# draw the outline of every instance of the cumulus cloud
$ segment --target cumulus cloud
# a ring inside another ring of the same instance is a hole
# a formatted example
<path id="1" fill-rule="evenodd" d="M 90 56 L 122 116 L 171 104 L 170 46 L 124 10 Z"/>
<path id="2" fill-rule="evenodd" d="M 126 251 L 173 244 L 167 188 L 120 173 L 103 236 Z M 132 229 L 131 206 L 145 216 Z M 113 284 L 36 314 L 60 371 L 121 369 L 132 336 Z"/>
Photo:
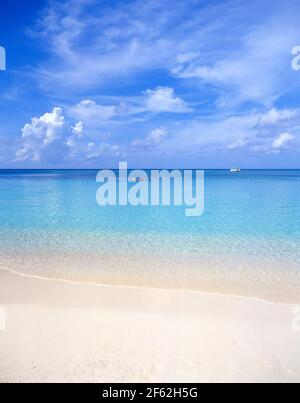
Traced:
<path id="1" fill-rule="evenodd" d="M 288 143 L 289 143 L 295 139 L 294 136 L 289 133 L 285 132 L 287 133 L 282 133 L 279 137 L 275 139 L 272 145 L 272 148 L 276 150 L 280 150 L 285 147 L 286 147 Z"/>
<path id="2" fill-rule="evenodd" d="M 84 127 L 83 122 L 80 121 L 75 124 L 76 125 L 71 127 L 72 131 L 73 134 L 80 138 L 83 137 L 83 133 Z"/>
<path id="3" fill-rule="evenodd" d="M 121 124 L 125 121 L 130 122 L 135 122 L 147 120 L 152 113 L 158 114 L 166 112 L 171 113 L 176 113 L 180 114 L 193 112 L 186 102 L 180 98 L 175 96 L 175 89 L 168 87 L 159 87 L 153 90 L 148 89 L 141 94 L 134 97 L 129 97 L 125 100 L 120 100 L 116 99 L 115 105 L 102 105 L 90 99 L 83 100 L 76 105 L 69 108 L 68 113 L 72 118 L 77 119 L 90 129 L 111 124 Z"/>
<path id="4" fill-rule="evenodd" d="M 89 126 L 82 120 L 76 120 L 65 114 L 61 108 L 56 107 L 51 111 L 33 119 L 22 128 L 22 134 L 16 154 L 16 161 L 27 161 L 42 162 L 52 161 L 56 162 L 67 161 L 95 161 L 105 154 L 116 157 L 123 155 L 127 152 L 138 155 L 139 152 L 164 151 L 170 155 L 174 155 L 179 152 L 183 155 L 195 154 L 204 149 L 208 152 L 228 153 L 237 150 L 244 154 L 278 154 L 284 150 L 290 150 L 299 151 L 299 145 L 295 135 L 299 123 L 293 110 L 277 109 L 272 109 L 264 113 L 253 112 L 236 115 L 221 115 L 217 118 L 184 120 L 180 123 L 177 121 L 167 126 L 160 126 L 150 131 L 146 135 L 139 137 L 141 128 L 137 126 L 134 135 L 118 137 L 118 140 L 113 142 L 108 140 L 108 136 L 104 137 L 99 129 L 95 126 L 94 131 L 90 131 Z M 289 123 L 289 127 L 275 126 L 270 122 L 275 122 L 284 124 Z M 87 108 L 92 107 L 98 109 L 98 104 L 89 102 Z M 87 119 L 85 115 L 77 115 Z M 264 136 L 260 135 L 263 128 Z M 172 129 L 172 136 L 168 135 Z"/>
<path id="5" fill-rule="evenodd" d="M 87 161 L 96 160 L 105 154 L 113 155 L 117 157 L 121 155 L 120 147 L 117 145 L 113 145 L 103 142 L 97 142 L 83 133 L 83 125 L 79 123 L 72 128 L 72 134 L 66 139 L 66 143 L 69 152 L 66 153 L 66 159 L 82 159 Z M 74 132 L 74 128 L 76 129 Z"/>
<path id="6" fill-rule="evenodd" d="M 119 146 L 117 145 L 113 145 L 106 143 L 102 143 L 98 144 L 98 145 L 92 142 L 91 142 L 87 144 L 86 156 L 86 160 L 95 160 L 99 158 L 105 154 L 111 154 L 117 157 L 121 156 L 121 151 Z"/>
<path id="7" fill-rule="evenodd" d="M 41 116 L 32 118 L 30 123 L 27 123 L 22 130 L 21 146 L 16 150 L 16 161 L 51 162 L 61 162 L 71 160 L 75 158 L 86 160 L 96 159 L 104 153 L 111 153 L 115 155 L 119 154 L 119 147 L 91 139 L 84 131 L 84 123 L 80 121 L 73 123 L 67 120 L 63 115 L 63 111 L 60 107 L 55 107 L 52 112 L 48 112 Z"/>
<path id="8" fill-rule="evenodd" d="M 105 106 L 97 104 L 95 101 L 87 99 L 82 101 L 75 106 L 69 109 L 70 114 L 75 118 L 79 119 L 83 121 L 92 121 L 90 120 L 101 122 L 110 120 L 117 115 L 117 106 Z"/>
<path id="9" fill-rule="evenodd" d="M 65 124 L 65 120 L 61 108 L 55 107 L 52 112 L 46 113 L 39 118 L 35 117 L 31 119 L 31 123 L 27 123 L 22 130 L 22 147 L 16 151 L 16 161 L 24 161 L 26 160 L 39 161 L 43 152 L 51 150 L 53 144 L 61 138 L 63 129 Z"/>
<path id="10" fill-rule="evenodd" d="M 270 110 L 262 116 L 260 120 L 260 124 L 263 126 L 268 125 L 274 125 L 280 122 L 286 121 L 291 119 L 295 117 L 297 115 L 297 111 L 295 110 L 290 109 L 278 110 L 275 108 L 273 108 Z"/>
<path id="11" fill-rule="evenodd" d="M 175 96 L 175 92 L 173 88 L 167 87 L 159 87 L 153 90 L 148 89 L 145 93 L 147 97 L 146 102 L 145 100 L 145 105 L 148 111 L 156 113 L 162 112 L 181 113 L 187 113 L 192 112 L 192 109 L 188 107 L 187 103 L 180 98 Z"/>
<path id="12" fill-rule="evenodd" d="M 254 111 L 250 113 L 238 114 L 233 115 L 221 114 L 217 117 L 202 119 L 185 120 L 180 123 L 176 122 L 168 129 L 172 131 L 172 135 L 167 142 L 167 150 L 168 154 L 177 154 L 195 156 L 200 155 L 204 149 L 207 156 L 210 152 L 210 158 L 214 157 L 214 162 L 218 161 L 218 156 L 220 156 L 220 160 L 231 152 L 233 156 L 242 156 L 246 159 L 248 155 L 278 154 L 283 150 L 298 153 L 300 150 L 300 142 L 296 135 L 300 122 L 297 118 L 293 121 L 288 120 L 284 128 L 271 125 L 264 126 L 264 134 L 262 137 L 260 122 L 265 113 L 259 113 Z M 279 115 L 282 110 L 278 110 Z"/>
<path id="13" fill-rule="evenodd" d="M 147 136 L 145 140 L 154 145 L 159 145 L 168 135 L 168 131 L 164 128 L 153 129 Z"/>
<path id="14" fill-rule="evenodd" d="M 239 139 L 239 140 L 235 142 L 228 145 L 227 147 L 230 151 L 231 150 L 237 149 L 245 147 L 246 143 L 247 145 L 247 140 L 245 139 Z"/>
<path id="15" fill-rule="evenodd" d="M 296 153 L 300 152 L 299 144 L 296 140 L 295 136 L 287 132 L 283 132 L 274 139 L 274 136 L 271 140 L 269 137 L 263 140 L 260 139 L 258 142 L 252 141 L 249 148 L 249 153 L 254 154 L 277 155 L 284 151 L 291 150 Z"/>
<path id="16" fill-rule="evenodd" d="M 64 125 L 65 121 L 62 115 L 62 108 L 55 107 L 52 112 L 45 114 L 39 118 L 35 117 L 31 119 L 31 123 L 26 124 L 22 130 L 22 136 L 24 139 L 31 138 L 41 139 L 45 144 L 49 144 L 60 136 L 60 130 Z"/>
<path id="17" fill-rule="evenodd" d="M 152 130 L 148 133 L 145 138 L 141 139 L 135 139 L 131 144 L 131 148 L 134 149 L 151 150 L 157 147 L 167 138 L 169 134 L 167 129 L 163 127 Z"/>

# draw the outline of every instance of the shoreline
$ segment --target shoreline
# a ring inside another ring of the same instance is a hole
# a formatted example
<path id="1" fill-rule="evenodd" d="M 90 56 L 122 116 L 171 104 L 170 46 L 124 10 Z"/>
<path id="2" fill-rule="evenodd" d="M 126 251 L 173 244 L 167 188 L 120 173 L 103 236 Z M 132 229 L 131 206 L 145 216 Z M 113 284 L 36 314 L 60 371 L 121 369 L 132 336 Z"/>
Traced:
<path id="1" fill-rule="evenodd" d="M 300 382 L 300 333 L 293 330 L 292 326 L 294 305 L 278 304 L 250 298 L 176 290 L 153 289 L 85 284 L 53 279 L 37 278 L 0 269 L 0 307 L 6 311 L 6 331 L 0 331 L 0 382 L 198 382 Z"/>
<path id="2" fill-rule="evenodd" d="M 35 231 L 5 231 L 1 233 L 2 246 L 0 250 L 0 266 L 14 271 L 47 278 L 68 280 L 76 282 L 134 287 L 174 289 L 250 297 L 277 303 L 300 304 L 300 293 L 299 250 L 296 239 L 274 239 L 266 237 L 228 237 L 221 235 L 199 236 L 183 234 L 179 236 L 175 235 L 158 234 L 150 231 L 143 236 L 139 233 L 108 232 L 107 234 L 100 231 Z M 285 253 L 276 253 L 281 250 Z"/>
<path id="3" fill-rule="evenodd" d="M 0 267 L 18 273 L 42 278 L 62 280 L 77 283 L 139 288 L 143 288 L 203 292 L 210 294 L 231 295 L 249 298 L 254 298 L 275 303 L 300 304 L 300 274 L 296 267 L 296 262 L 291 266 L 283 259 L 278 259 L 275 266 L 266 259 L 257 261 L 252 259 L 236 258 L 216 255 L 212 256 L 173 255 L 125 254 L 104 253 L 100 251 L 81 251 L 46 250 L 36 249 L 32 250 L 10 251 L 5 255 L 0 252 Z"/>
<path id="4" fill-rule="evenodd" d="M 19 271 L 7 268 L 0 267 L 0 271 L 7 272 L 14 275 L 26 278 L 39 280 L 53 282 L 59 282 L 72 285 L 83 285 L 104 288 L 122 289 L 129 290 L 145 290 L 157 292 L 184 293 L 200 295 L 206 296 L 210 296 L 227 297 L 240 299 L 245 300 L 252 300 L 272 305 L 280 305 L 292 307 L 297 306 L 297 303 L 280 302 L 276 302 L 272 301 L 262 298 L 254 296 L 248 296 L 233 294 L 217 292 L 212 292 L 199 290 L 174 288 L 140 286 L 128 285 L 110 284 L 86 281 L 81 281 L 71 280 L 60 278 L 50 277 L 19 272 Z"/>

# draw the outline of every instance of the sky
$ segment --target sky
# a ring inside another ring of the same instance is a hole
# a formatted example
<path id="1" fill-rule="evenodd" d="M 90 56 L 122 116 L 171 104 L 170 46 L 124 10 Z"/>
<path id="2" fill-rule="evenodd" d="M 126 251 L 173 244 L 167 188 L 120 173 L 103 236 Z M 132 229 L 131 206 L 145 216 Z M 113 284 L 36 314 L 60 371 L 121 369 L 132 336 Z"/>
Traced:
<path id="1" fill-rule="evenodd" d="M 300 57 L 300 15 L 299 0 L 159 0 L 71 0 L 55 1 L 29 0 L 25 2 L 0 0 L 0 45 L 6 51 L 6 70 L 0 70 L 0 168 L 116 168 L 119 161 L 127 161 L 131 168 L 228 168 L 236 166 L 243 168 L 300 168 Z"/>

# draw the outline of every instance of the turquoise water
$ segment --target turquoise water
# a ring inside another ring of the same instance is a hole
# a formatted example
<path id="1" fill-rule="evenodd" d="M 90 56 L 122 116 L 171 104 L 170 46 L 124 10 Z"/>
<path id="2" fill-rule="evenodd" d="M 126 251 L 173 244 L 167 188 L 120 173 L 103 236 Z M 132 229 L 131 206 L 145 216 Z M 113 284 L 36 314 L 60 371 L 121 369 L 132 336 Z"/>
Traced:
<path id="1" fill-rule="evenodd" d="M 82 256 L 90 258 L 96 254 L 108 256 L 167 256 L 199 260 L 199 267 L 214 262 L 220 276 L 219 280 L 214 272 L 216 281 L 223 281 L 229 267 L 238 262 L 237 270 L 246 272 L 244 278 L 263 278 L 263 271 L 272 277 L 272 271 L 279 284 L 283 281 L 299 289 L 300 251 L 300 170 L 246 170 L 239 174 L 233 174 L 228 171 L 216 170 L 205 171 L 205 210 L 203 216 L 190 218 L 185 216 L 183 207 L 142 206 L 137 207 L 127 206 L 100 207 L 96 202 L 96 193 L 99 185 L 96 181 L 97 170 L 51 171 L 1 171 L 0 173 L 0 257 L 3 266 L 20 270 L 38 270 L 34 260 L 38 256 L 51 256 L 58 250 L 62 261 L 65 253 L 73 253 L 77 260 Z M 98 258 L 98 263 L 93 265 L 90 261 L 86 271 L 96 273 L 104 270 Z M 66 263 L 60 273 L 72 270 Z M 198 277 L 196 268 L 192 275 Z"/>

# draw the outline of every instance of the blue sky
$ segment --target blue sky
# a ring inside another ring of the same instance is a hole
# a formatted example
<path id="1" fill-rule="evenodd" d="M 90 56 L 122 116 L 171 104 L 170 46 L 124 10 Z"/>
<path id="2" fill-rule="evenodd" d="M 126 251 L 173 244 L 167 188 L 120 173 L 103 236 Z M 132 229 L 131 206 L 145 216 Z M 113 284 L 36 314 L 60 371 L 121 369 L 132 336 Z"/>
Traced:
<path id="1" fill-rule="evenodd" d="M 146 0 L 142 1 L 88 0 L 49 1 L 33 0 L 22 2 L 14 0 L 1 3 L 0 45 L 5 47 L 7 55 L 7 71 L 0 71 L 0 168 L 89 168 L 116 167 L 119 160 L 126 160 L 131 167 L 225 168 L 237 165 L 243 168 L 300 168 L 300 71 L 292 70 L 292 49 L 300 44 L 300 12 L 298 0 L 215 0 Z"/>

